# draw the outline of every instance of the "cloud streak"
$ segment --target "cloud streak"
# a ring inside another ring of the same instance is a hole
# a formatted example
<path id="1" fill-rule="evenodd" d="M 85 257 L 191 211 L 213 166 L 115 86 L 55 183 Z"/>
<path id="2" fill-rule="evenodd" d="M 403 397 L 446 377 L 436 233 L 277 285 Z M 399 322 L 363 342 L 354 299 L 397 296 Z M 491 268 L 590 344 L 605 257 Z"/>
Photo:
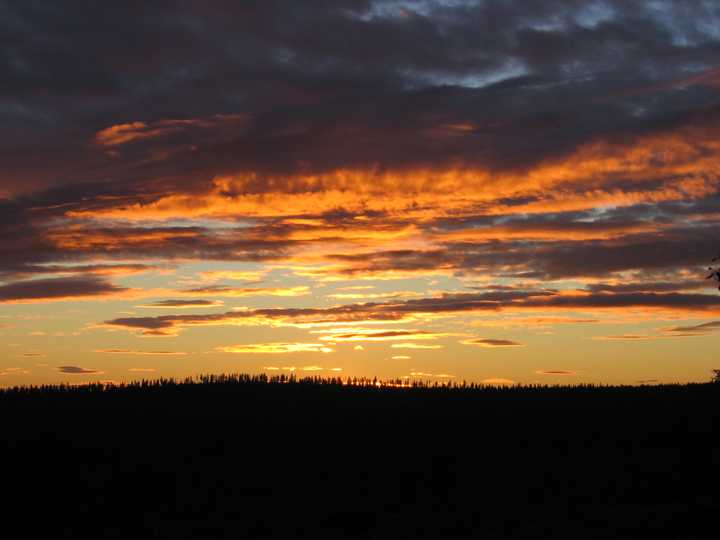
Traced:
<path id="1" fill-rule="evenodd" d="M 241 354 L 277 354 L 300 353 L 331 353 L 335 351 L 326 345 L 314 343 L 263 343 L 259 344 L 248 344 L 219 347 L 215 349 L 219 352 Z"/>
<path id="2" fill-rule="evenodd" d="M 629 307 L 648 312 L 665 311 L 671 312 L 720 313 L 720 298 L 716 295 L 672 293 L 595 294 L 579 291 L 567 294 L 561 292 L 515 290 L 480 293 L 448 293 L 433 297 L 394 302 L 349 304 L 326 308 L 291 308 L 247 309 L 216 314 L 169 315 L 150 317 L 122 317 L 103 322 L 106 327 L 141 331 L 147 335 L 162 335 L 175 334 L 182 328 L 197 326 L 233 325 L 242 326 L 266 325 L 308 327 L 347 323 L 417 321 L 426 316 L 497 313 L 507 311 L 589 310 L 622 313 Z M 344 332 L 331 333 L 319 339 L 327 341 L 372 341 L 433 339 L 454 335 L 453 333 L 406 330 L 383 330 L 368 332 Z"/>
<path id="3" fill-rule="evenodd" d="M 77 366 L 60 366 L 56 369 L 61 373 L 66 374 L 82 375 L 87 374 L 101 374 L 105 372 L 97 370 L 84 368 Z"/>
<path id="4" fill-rule="evenodd" d="M 80 276 L 76 277 L 41 279 L 16 282 L 0 286 L 0 303 L 22 303 L 75 300 L 118 295 L 129 291 L 128 288 L 117 286 L 101 278 L 93 276 Z"/>
<path id="5" fill-rule="evenodd" d="M 482 338 L 472 338 L 474 339 L 465 340 L 460 343 L 467 345 L 471 345 L 488 348 L 496 348 L 517 347 L 521 347 L 525 345 L 511 340 L 504 339 Z"/>

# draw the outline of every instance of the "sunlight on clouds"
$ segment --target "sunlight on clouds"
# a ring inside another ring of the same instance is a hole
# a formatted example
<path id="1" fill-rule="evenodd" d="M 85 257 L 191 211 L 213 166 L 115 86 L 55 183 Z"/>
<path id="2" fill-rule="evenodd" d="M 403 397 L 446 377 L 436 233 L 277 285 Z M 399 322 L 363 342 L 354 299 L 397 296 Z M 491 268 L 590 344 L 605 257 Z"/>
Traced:
<path id="1" fill-rule="evenodd" d="M 193 296 L 201 296 L 240 297 L 268 296 L 291 297 L 302 296 L 310 294 L 310 288 L 307 286 L 285 287 L 249 288 L 238 288 L 214 286 L 209 286 L 179 291 L 181 294 Z"/>
<path id="2" fill-rule="evenodd" d="M 421 169 L 390 171 L 342 169 L 314 175 L 290 175 L 267 178 L 252 172 L 214 178 L 211 188 L 205 193 L 175 193 L 142 203 L 95 209 L 69 211 L 68 216 L 89 216 L 130 220 L 213 217 L 223 219 L 239 215 L 263 217 L 311 216 L 340 209 L 360 214 L 370 211 L 403 214 L 405 218 L 420 221 L 450 214 L 444 209 L 450 208 L 455 215 L 494 200 L 531 195 L 539 197 L 538 201 L 510 208 L 495 204 L 491 212 L 504 213 L 509 211 L 530 213 L 566 210 L 578 210 L 602 206 L 625 206 L 633 204 L 698 198 L 718 191 L 717 180 L 720 175 L 720 167 L 714 157 L 720 150 L 720 143 L 708 138 L 709 132 L 699 133 L 691 128 L 683 128 L 670 132 L 645 136 L 628 146 L 598 140 L 581 145 L 572 155 L 544 163 L 525 173 L 497 172 L 476 168 Z M 665 188 L 626 190 L 603 188 L 619 175 L 639 186 L 657 180 L 665 182 Z M 702 146 L 688 142 L 702 136 Z M 125 136 L 135 130 L 123 127 Z M 582 184 L 584 190 L 569 189 Z M 69 246 L 70 239 L 65 237 L 65 245 Z"/>
<path id="3" fill-rule="evenodd" d="M 228 353 L 265 354 L 280 354 L 304 352 L 319 353 L 334 353 L 334 349 L 328 347 L 322 344 L 312 343 L 285 343 L 280 342 L 276 343 L 249 344 L 230 346 L 216 347 L 216 351 Z"/>
<path id="4" fill-rule="evenodd" d="M 155 302 L 150 304 L 138 305 L 137 308 L 152 309 L 188 309 L 223 307 L 225 302 L 219 300 L 190 300 L 178 299 L 176 300 L 164 300 Z"/>
<path id="5" fill-rule="evenodd" d="M 40 55 L 24 54 L 19 78 L 9 77 L 23 113 L 6 121 L 0 207 L 0 324 L 6 364 L 28 362 L 42 353 L 53 359 L 52 368 L 26 374 L 0 365 L 0 374 L 20 385 L 89 378 L 103 370 L 130 378 L 154 367 L 128 367 L 168 356 L 159 376 L 235 369 L 248 361 L 227 354 L 305 354 L 265 368 L 283 375 L 310 375 L 332 357 L 354 376 L 431 377 L 438 385 L 448 369 L 469 380 L 489 384 L 538 383 L 582 373 L 582 382 L 700 381 L 712 366 L 720 308 L 716 279 L 705 279 L 720 237 L 720 70 L 713 62 L 720 36 L 703 2 L 685 3 L 680 11 L 650 2 L 544 3 L 539 11 L 497 8 L 502 3 L 455 0 L 359 1 L 347 9 L 294 1 L 289 11 L 267 1 L 250 14 L 280 24 L 254 25 L 255 47 L 245 47 L 246 33 L 228 32 L 226 10 L 201 9 L 206 32 L 192 32 L 194 54 L 177 54 L 167 25 L 153 28 L 152 56 L 139 47 L 119 59 L 110 41 L 89 38 L 87 51 L 122 66 L 123 80 L 107 82 L 106 62 L 85 62 L 64 47 L 53 58 L 64 77 L 48 77 Z M 63 44 L 63 11 L 19 10 L 29 33 Z M 372 37 L 373 45 L 354 41 L 338 48 L 336 33 L 316 31 L 322 21 Z M 168 20 L 185 24 L 200 14 L 193 1 Z M 138 19 L 117 2 L 117 20 Z M 627 20 L 643 32 L 617 32 Z M 90 92 L 83 73 L 101 85 Z M 671 18 L 682 11 L 687 29 Z M 422 33 L 426 47 L 410 47 Z M 423 361 L 410 369 L 407 354 Z M 166 91 L 184 80 L 181 93 Z M 234 54 L 217 54 L 219 43 Z M 168 338 L 156 349 L 151 338 Z"/>
<path id="6" fill-rule="evenodd" d="M 398 292 L 376 293 L 336 293 L 325 295 L 330 298 L 345 300 L 367 300 L 393 298 L 404 298 L 421 296 L 420 293 L 412 291 L 396 291 Z"/>
<path id="7" fill-rule="evenodd" d="M 267 271 L 248 271 L 226 270 L 215 270 L 211 271 L 206 271 L 199 273 L 199 281 L 213 283 L 222 280 L 253 282 L 259 282 L 266 278 Z"/>
<path id="8" fill-rule="evenodd" d="M 392 344 L 391 347 L 398 349 L 426 349 L 428 350 L 441 349 L 444 347 L 441 345 L 430 345 L 426 344 L 406 343 L 402 343 L 398 344 Z"/>
<path id="9" fill-rule="evenodd" d="M 248 119 L 247 115 L 237 114 L 229 114 L 227 115 L 216 115 L 207 118 L 167 119 L 149 123 L 138 121 L 110 126 L 101 130 L 96 133 L 94 142 L 99 146 L 112 147 L 119 146 L 148 139 L 160 138 L 193 128 L 212 129 L 220 128 L 225 124 L 229 124 L 236 128 L 245 124 Z"/>
<path id="10" fill-rule="evenodd" d="M 180 351 L 152 350 L 145 351 L 141 350 L 121 349 L 97 349 L 92 352 L 106 354 L 131 355 L 146 355 L 169 356 L 186 356 L 188 353 Z"/>
<path id="11" fill-rule="evenodd" d="M 359 341 L 368 342 L 376 342 L 408 339 L 431 340 L 449 336 L 455 334 L 447 333 L 436 333 L 425 331 L 394 330 L 392 331 L 378 331 L 359 333 L 347 333 L 322 336 L 318 339 L 325 341 L 348 342 L 355 342 Z"/>

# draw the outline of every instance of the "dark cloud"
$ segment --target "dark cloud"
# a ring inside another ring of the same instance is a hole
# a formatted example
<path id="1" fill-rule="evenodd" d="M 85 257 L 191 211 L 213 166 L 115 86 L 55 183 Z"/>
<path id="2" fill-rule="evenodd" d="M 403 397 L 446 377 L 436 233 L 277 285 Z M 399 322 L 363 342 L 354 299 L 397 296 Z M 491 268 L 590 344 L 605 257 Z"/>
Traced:
<path id="1" fill-rule="evenodd" d="M 482 347 L 515 347 L 522 346 L 522 344 L 517 342 L 505 339 L 479 338 L 475 338 L 471 339 L 462 341 L 463 344 L 470 345 L 474 345 Z"/>
<path id="2" fill-rule="evenodd" d="M 14 223 L 4 226 L 0 222 L 0 238 L 6 241 L 0 245 L 0 276 L 23 276 L 48 273 L 127 274 L 158 269 L 159 265 L 149 265 L 144 263 L 124 264 L 83 264 L 71 266 L 56 263 L 94 261 L 100 258 L 108 260 L 149 259 L 165 261 L 164 266 L 171 262 L 186 259 L 240 261 L 255 261 L 274 260 L 288 255 L 288 247 L 303 243 L 290 240 L 256 238 L 255 231 L 240 228 L 226 230 L 219 234 L 207 228 L 193 226 L 177 227 L 104 227 L 57 225 L 50 227 L 42 221 L 57 222 L 56 216 L 43 216 L 28 211 L 17 219 L 24 220 L 27 214 L 29 220 L 24 229 Z"/>
<path id="3" fill-rule="evenodd" d="M 208 307 L 216 307 L 224 305 L 221 301 L 211 300 L 196 300 L 174 299 L 170 299 L 168 300 L 162 300 L 141 306 L 139 307 L 154 308 L 163 308 Z"/>
<path id="4" fill-rule="evenodd" d="M 326 341 L 389 341 L 399 339 L 435 339 L 439 337 L 443 337 L 447 335 L 433 332 L 425 331 L 397 330 L 391 331 L 364 332 L 360 333 L 334 333 L 320 338 Z"/>
<path id="5" fill-rule="evenodd" d="M 587 289 L 594 293 L 625 293 L 648 292 L 656 292 L 661 293 L 688 290 L 698 290 L 707 289 L 707 283 L 699 280 L 678 280 L 676 281 L 660 281 L 634 282 L 617 284 L 597 283 L 587 285 Z"/>
<path id="6" fill-rule="evenodd" d="M 487 295 L 441 297 L 365 308 L 362 317 L 401 317 L 412 311 L 492 310 L 526 306 L 580 308 L 631 306 L 715 310 L 710 298 L 682 292 L 702 287 L 674 272 L 702 267 L 716 249 L 720 222 L 717 160 L 720 149 L 720 75 L 718 70 L 720 7 L 704 1 L 637 3 L 622 1 L 475 2 L 356 0 L 301 2 L 293 0 L 123 2 L 108 6 L 84 2 L 58 7 L 39 0 L 0 2 L 0 160 L 0 279 L 0 301 L 90 297 L 124 290 L 96 276 L 141 272 L 182 261 L 304 262 L 310 247 L 322 251 L 316 276 L 350 278 L 385 274 L 441 273 L 511 277 L 526 281 L 601 278 L 608 283 L 587 285 L 590 294 L 564 297 L 549 289 L 529 293 L 495 285 Z M 393 243 L 404 229 L 423 236 L 422 248 Z M 302 316 L 361 317 L 357 308 Z M 230 294 L 238 289 L 208 287 L 187 294 Z M 638 274 L 630 284 L 607 279 L 628 271 Z M 203 306 L 166 300 L 164 307 Z M 226 220 L 222 227 L 207 223 L 208 216 Z M 54 274 L 79 276 L 19 281 Z"/>
<path id="7" fill-rule="evenodd" d="M 652 308 L 672 310 L 676 309 L 683 310 L 715 312 L 720 308 L 720 296 L 684 293 L 623 293 L 617 294 L 559 295 L 543 300 L 531 299 L 523 303 L 524 306 L 562 308 L 621 308 L 625 307 Z"/>
<path id="8" fill-rule="evenodd" d="M 664 330 L 669 334 L 682 335 L 701 335 L 711 333 L 720 330 L 720 321 L 710 321 L 712 322 L 702 323 L 694 325 L 672 327 Z"/>
<path id="9" fill-rule="evenodd" d="M 180 291 L 186 294 L 193 294 L 212 295 L 232 297 L 267 296 L 301 296 L 309 293 L 309 287 L 305 286 L 289 287 L 249 287 L 239 288 L 219 286 L 206 286 Z"/>
<path id="10" fill-rule="evenodd" d="M 169 315 L 153 317 L 123 317 L 104 322 L 106 326 L 137 330 L 147 335 L 173 335 L 180 329 L 186 327 L 212 325 L 232 325 L 283 324 L 297 326 L 347 322 L 411 320 L 413 315 L 436 313 L 440 314 L 497 312 L 505 310 L 586 310 L 603 309 L 623 311 L 627 308 L 715 313 L 720 311 L 720 296 L 714 295 L 671 293 L 649 293 L 597 294 L 577 292 L 573 294 L 547 291 L 501 291 L 482 293 L 455 293 L 426 298 L 389 302 L 349 304 L 327 308 L 290 308 L 250 309 L 214 314 Z M 404 331 L 389 331 L 373 335 L 377 337 L 385 335 L 386 339 L 398 336 L 410 336 Z M 357 333 L 347 332 L 347 339 L 352 339 Z M 413 335 L 422 334 L 416 331 Z"/>
<path id="11" fill-rule="evenodd" d="M 98 297 L 118 294 L 128 291 L 129 289 L 115 285 L 101 278 L 93 276 L 80 276 L 76 277 L 57 278 L 22 281 L 0 286 L 0 303 L 80 299 L 91 297 Z"/>
<path id="12" fill-rule="evenodd" d="M 12 179 L 29 182 L 12 188 L 89 181 L 108 172 L 128 183 L 135 177 L 174 178 L 186 185 L 199 170 L 206 179 L 230 170 L 293 170 L 309 166 L 316 170 L 369 165 L 405 166 L 411 163 L 477 162 L 492 168 L 519 168 L 569 152 L 596 137 L 631 139 L 637 134 L 683 123 L 688 115 L 712 112 L 717 104 L 711 75 L 720 45 L 713 29 L 719 15 L 716 7 L 700 0 L 684 2 L 682 10 L 672 0 L 649 5 L 612 0 L 601 4 L 555 0 L 532 6 L 522 2 L 495 1 L 456 3 L 429 0 L 401 6 L 393 2 L 362 0 L 301 3 L 290 0 L 232 3 L 218 0 L 199 3 L 167 0 L 149 5 L 127 2 L 109 8 L 82 3 L 57 9 L 37 0 L 3 3 L 0 31 L 4 128 L 13 137 L 2 137 L 4 169 Z M 113 161 L 87 146 L 94 134 L 110 126 L 141 121 L 147 123 L 252 113 L 252 122 L 219 138 L 216 132 L 189 130 L 174 134 L 174 141 L 155 141 L 163 151 L 182 149 L 169 164 L 130 152 Z M 474 128 L 449 136 L 438 126 L 470 125 Z M 38 157 L 29 164 L 26 155 L 31 146 Z"/>
<path id="13" fill-rule="evenodd" d="M 458 273 L 502 273 L 509 277 L 540 279 L 559 279 L 586 276 L 606 276 L 614 273 L 632 270 L 652 271 L 693 268 L 697 271 L 707 265 L 709 255 L 714 252 L 720 227 L 713 225 L 699 225 L 692 228 L 684 227 L 670 228 L 653 233 L 634 234 L 630 232 L 617 238 L 602 240 L 548 240 L 540 242 L 530 240 L 502 239 L 502 233 L 498 233 L 499 239 L 457 242 L 451 240 L 443 243 L 440 248 L 423 250 L 392 250 L 348 255 L 336 254 L 330 257 L 345 264 L 338 272 L 351 276 L 391 271 L 422 272 L 449 270 Z M 654 289 L 650 283 L 617 286 L 617 291 L 625 287 L 629 290 L 677 290 L 707 286 L 701 279 L 693 284 L 686 278 L 674 285 L 656 283 Z M 533 225 L 528 225 L 527 232 L 529 237 L 534 233 Z M 593 290 L 600 290 L 603 286 L 597 284 Z"/>
<path id="14" fill-rule="evenodd" d="M 61 373 L 70 374 L 99 374 L 104 372 L 96 370 L 88 369 L 76 366 L 61 366 L 57 368 Z"/>

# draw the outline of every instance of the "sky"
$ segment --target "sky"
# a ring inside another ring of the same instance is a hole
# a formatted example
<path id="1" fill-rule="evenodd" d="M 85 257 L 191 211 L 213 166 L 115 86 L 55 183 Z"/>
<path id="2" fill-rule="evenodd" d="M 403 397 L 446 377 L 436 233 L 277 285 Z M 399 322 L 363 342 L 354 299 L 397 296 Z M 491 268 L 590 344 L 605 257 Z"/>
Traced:
<path id="1" fill-rule="evenodd" d="M 715 0 L 652 1 L 348 0 L 170 0 L 117 2 L 0 1 L 0 386 L 131 380 L 229 372 L 481 382 L 488 384 L 628 384 L 704 381 L 719 367 L 720 293 L 707 271 L 720 249 L 720 6 Z"/>

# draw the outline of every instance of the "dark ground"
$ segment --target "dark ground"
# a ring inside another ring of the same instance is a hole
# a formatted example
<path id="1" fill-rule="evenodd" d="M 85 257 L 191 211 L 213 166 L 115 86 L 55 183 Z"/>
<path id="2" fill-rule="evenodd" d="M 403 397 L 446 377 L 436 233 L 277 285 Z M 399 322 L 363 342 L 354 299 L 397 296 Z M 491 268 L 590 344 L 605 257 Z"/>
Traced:
<path id="1" fill-rule="evenodd" d="M 50 388 L 0 393 L 0 488 L 6 501 L 1 508 L 3 531 L 21 525 L 23 538 L 45 532 L 48 538 L 358 538 L 544 538 L 651 538 L 706 539 L 715 537 L 720 526 L 720 384 L 678 386 L 475 389 L 349 387 L 333 384 L 274 384 L 234 380 L 194 384 L 170 384 L 124 388 Z"/>

